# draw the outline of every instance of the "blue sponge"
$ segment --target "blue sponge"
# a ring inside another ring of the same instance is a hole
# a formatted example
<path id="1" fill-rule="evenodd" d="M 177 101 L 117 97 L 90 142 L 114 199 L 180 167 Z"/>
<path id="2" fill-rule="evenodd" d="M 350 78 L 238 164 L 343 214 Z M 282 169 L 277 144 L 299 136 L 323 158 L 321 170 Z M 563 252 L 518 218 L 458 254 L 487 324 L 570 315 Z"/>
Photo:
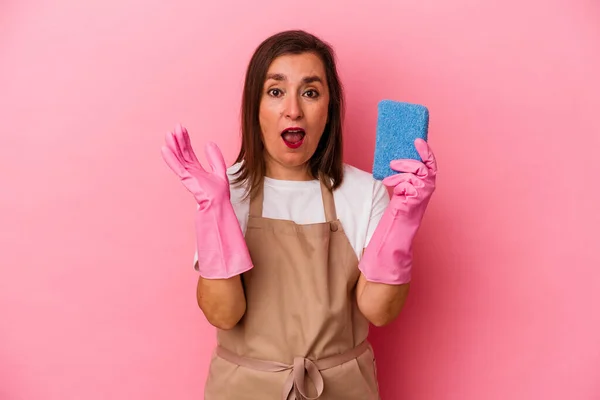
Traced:
<path id="1" fill-rule="evenodd" d="M 378 103 L 378 115 L 376 133 L 376 142 L 372 174 L 375 179 L 380 180 L 399 172 L 390 168 L 390 161 L 397 159 L 413 159 L 422 161 L 414 145 L 415 139 L 421 138 L 427 142 L 429 119 L 429 112 L 426 106 L 389 100 L 383 100 Z"/>

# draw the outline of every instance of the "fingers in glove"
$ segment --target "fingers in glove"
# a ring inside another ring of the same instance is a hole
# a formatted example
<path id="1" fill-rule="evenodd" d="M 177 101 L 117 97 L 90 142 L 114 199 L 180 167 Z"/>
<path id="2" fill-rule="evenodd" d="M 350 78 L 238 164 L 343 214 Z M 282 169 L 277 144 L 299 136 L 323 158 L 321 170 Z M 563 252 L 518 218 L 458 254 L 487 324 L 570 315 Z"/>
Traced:
<path id="1" fill-rule="evenodd" d="M 416 149 L 424 163 L 431 172 L 435 175 L 438 170 L 437 162 L 433 153 L 429 145 L 425 140 L 419 138 L 414 141 Z"/>
<path id="2" fill-rule="evenodd" d="M 186 162 L 199 168 L 203 168 L 202 167 L 195 154 L 192 147 L 191 142 L 189 135 L 187 131 L 180 123 L 176 128 L 175 133 L 176 140 L 180 148 L 180 151 Z"/>
<path id="3" fill-rule="evenodd" d="M 402 183 L 407 182 L 415 188 L 420 188 L 424 186 L 423 182 L 420 178 L 415 175 L 411 173 L 399 173 L 401 174 L 396 174 L 388 177 L 383 180 L 383 184 L 388 187 L 393 187 L 395 188 Z"/>
<path id="4" fill-rule="evenodd" d="M 208 142 L 205 148 L 205 155 L 207 160 L 211 167 L 213 172 L 219 176 L 227 180 L 227 169 L 225 161 L 221 151 L 217 145 L 213 142 Z"/>
<path id="5" fill-rule="evenodd" d="M 173 139 L 177 147 L 177 155 L 181 160 L 184 166 L 187 168 L 195 169 L 202 168 L 199 164 L 200 163 L 196 164 L 189 158 L 189 154 L 185 154 L 185 141 L 183 128 L 179 124 L 172 133 Z"/>
<path id="6" fill-rule="evenodd" d="M 397 160 L 392 160 L 390 163 L 390 168 L 398 172 L 411 173 L 422 178 L 427 177 L 429 173 L 428 169 L 425 164 L 419 161 L 411 159 L 399 159 Z"/>
<path id="7" fill-rule="evenodd" d="M 164 160 L 169 167 L 179 178 L 183 179 L 189 175 L 187 171 L 179 159 L 168 146 L 162 146 L 161 151 L 162 156 Z"/>
<path id="8" fill-rule="evenodd" d="M 182 154 L 181 153 L 180 148 L 174 135 L 173 132 L 168 132 L 165 136 L 165 142 L 166 146 L 170 151 L 173 157 L 177 158 L 178 162 L 180 163 L 182 167 L 185 167 L 185 161 Z"/>
<path id="9" fill-rule="evenodd" d="M 401 182 L 395 186 L 393 191 L 394 195 L 408 197 L 416 197 L 418 194 L 417 190 L 411 182 L 407 181 L 403 181 Z"/>

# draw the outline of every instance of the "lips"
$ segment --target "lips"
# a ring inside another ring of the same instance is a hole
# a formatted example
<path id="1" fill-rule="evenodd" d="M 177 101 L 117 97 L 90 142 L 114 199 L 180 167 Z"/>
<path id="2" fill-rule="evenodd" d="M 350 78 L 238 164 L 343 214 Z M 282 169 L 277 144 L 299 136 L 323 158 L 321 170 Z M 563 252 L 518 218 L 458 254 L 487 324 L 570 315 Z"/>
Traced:
<path id="1" fill-rule="evenodd" d="M 294 149 L 300 147 L 304 141 L 305 133 L 304 129 L 295 127 L 291 127 L 284 130 L 281 135 L 284 142 L 288 147 Z"/>

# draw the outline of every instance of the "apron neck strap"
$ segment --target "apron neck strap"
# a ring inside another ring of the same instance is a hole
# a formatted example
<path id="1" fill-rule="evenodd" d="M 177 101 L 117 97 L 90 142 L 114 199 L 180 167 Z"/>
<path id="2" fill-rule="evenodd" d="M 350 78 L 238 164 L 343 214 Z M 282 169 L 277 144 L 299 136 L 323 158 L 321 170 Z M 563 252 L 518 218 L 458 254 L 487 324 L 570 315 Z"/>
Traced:
<path id="1" fill-rule="evenodd" d="M 252 194 L 250 198 L 250 204 L 249 215 L 252 217 L 262 217 L 263 210 L 264 190 L 264 177 L 252 192 L 251 190 Z"/>
<path id="2" fill-rule="evenodd" d="M 337 220 L 335 204 L 333 194 L 325 185 L 321 179 L 320 184 L 326 222 L 331 222 Z M 253 217 L 262 217 L 263 212 L 264 192 L 264 179 L 262 179 L 250 198 L 250 206 L 249 215 Z"/>
<path id="3" fill-rule="evenodd" d="M 326 222 L 331 222 L 337 220 L 336 210 L 334 201 L 333 192 L 326 187 L 322 180 L 320 180 L 320 183 L 323 203 Z"/>

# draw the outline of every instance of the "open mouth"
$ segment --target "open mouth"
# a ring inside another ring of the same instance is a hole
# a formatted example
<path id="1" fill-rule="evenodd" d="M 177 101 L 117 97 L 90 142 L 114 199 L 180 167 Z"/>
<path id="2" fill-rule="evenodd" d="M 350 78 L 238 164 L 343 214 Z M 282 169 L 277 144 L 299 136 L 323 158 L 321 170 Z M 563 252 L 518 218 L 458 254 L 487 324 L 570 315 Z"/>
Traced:
<path id="1" fill-rule="evenodd" d="M 287 128 L 282 132 L 281 136 L 285 144 L 290 148 L 295 149 L 301 146 L 304 140 L 305 133 L 304 129 L 300 128 Z"/>

